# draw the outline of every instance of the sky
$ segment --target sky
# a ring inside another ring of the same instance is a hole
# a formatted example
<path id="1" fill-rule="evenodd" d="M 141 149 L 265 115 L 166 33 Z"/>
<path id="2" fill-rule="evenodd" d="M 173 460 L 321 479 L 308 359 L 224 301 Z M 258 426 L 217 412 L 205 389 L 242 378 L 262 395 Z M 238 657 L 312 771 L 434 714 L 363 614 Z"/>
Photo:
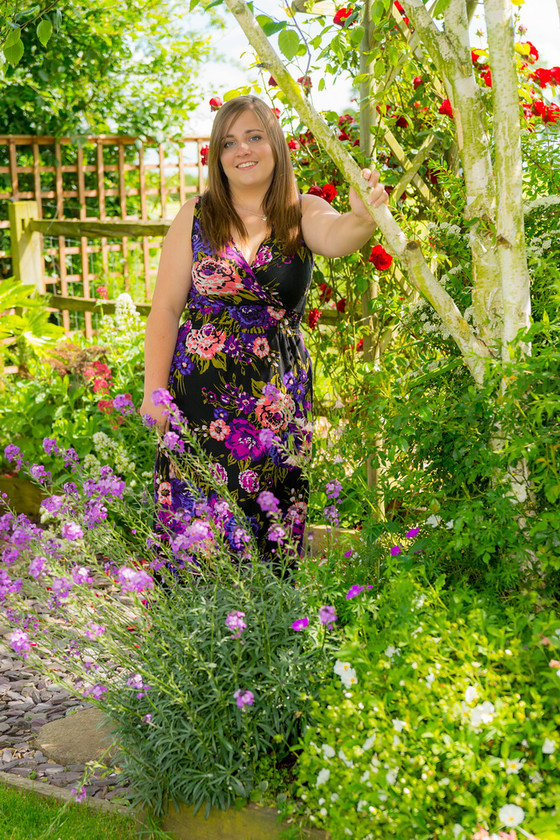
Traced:
<path id="1" fill-rule="evenodd" d="M 252 50 L 248 46 L 244 34 L 234 18 L 226 12 L 227 28 L 221 32 L 216 32 L 214 39 L 215 46 L 227 58 L 221 63 L 209 62 L 200 75 L 201 88 L 205 93 L 205 99 L 201 106 L 189 116 L 189 130 L 193 133 L 209 133 L 212 121 L 207 101 L 212 95 L 222 95 L 226 91 L 252 82 L 257 72 L 249 69 L 252 59 Z M 520 11 L 521 23 L 528 28 L 523 38 L 532 41 L 538 49 L 544 66 L 560 65 L 560 25 L 559 12 L 556 0 L 526 0 Z M 348 105 L 352 94 L 350 84 L 340 80 L 332 84 L 326 76 L 327 86 L 323 92 L 313 91 L 313 103 L 317 110 L 332 109 L 342 112 Z M 484 28 L 484 17 L 481 3 L 480 12 L 475 18 L 471 32 L 471 46 L 482 46 L 484 39 L 477 38 L 475 30 Z M 277 14 L 280 4 L 279 0 L 255 0 L 255 9 L 273 15 Z"/>

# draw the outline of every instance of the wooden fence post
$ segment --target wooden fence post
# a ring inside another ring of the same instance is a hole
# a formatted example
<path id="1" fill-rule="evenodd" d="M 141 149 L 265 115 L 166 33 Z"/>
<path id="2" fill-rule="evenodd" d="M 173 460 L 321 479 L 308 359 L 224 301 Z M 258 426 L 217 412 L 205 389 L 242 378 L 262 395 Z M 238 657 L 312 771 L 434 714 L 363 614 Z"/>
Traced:
<path id="1" fill-rule="evenodd" d="M 41 233 L 26 230 L 29 221 L 39 218 L 37 201 L 17 201 L 9 203 L 10 235 L 14 277 L 15 281 L 20 281 L 35 285 L 39 292 L 44 293 L 45 287 L 42 272 L 41 247 Z"/>

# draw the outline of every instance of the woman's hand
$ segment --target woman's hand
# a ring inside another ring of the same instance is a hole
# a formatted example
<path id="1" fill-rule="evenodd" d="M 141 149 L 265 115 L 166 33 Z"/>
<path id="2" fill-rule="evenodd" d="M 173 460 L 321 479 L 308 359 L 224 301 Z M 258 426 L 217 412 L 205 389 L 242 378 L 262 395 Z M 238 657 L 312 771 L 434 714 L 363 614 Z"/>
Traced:
<path id="1" fill-rule="evenodd" d="M 363 169 L 362 176 L 367 183 L 370 191 L 367 201 L 368 204 L 375 207 L 383 206 L 388 200 L 388 195 L 384 187 L 379 181 L 380 174 L 377 170 Z M 365 220 L 372 220 L 366 206 L 352 187 L 349 189 L 349 201 L 352 212 L 357 216 Z"/>
<path id="2" fill-rule="evenodd" d="M 139 410 L 140 416 L 149 415 L 155 420 L 157 429 L 162 436 L 169 428 L 169 418 L 165 406 L 155 406 L 150 399 L 145 397 Z"/>

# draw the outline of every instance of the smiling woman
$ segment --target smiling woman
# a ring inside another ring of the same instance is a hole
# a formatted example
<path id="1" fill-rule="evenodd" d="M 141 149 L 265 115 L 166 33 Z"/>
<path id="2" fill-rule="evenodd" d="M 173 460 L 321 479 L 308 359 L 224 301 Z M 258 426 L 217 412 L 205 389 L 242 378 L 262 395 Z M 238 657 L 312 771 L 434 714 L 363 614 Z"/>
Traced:
<path id="1" fill-rule="evenodd" d="M 335 257 L 355 251 L 371 236 L 374 226 L 366 208 L 352 191 L 350 196 L 351 212 L 341 215 L 317 195 L 299 196 L 286 140 L 272 110 L 255 96 L 242 96 L 225 104 L 217 111 L 208 148 L 208 191 L 184 205 L 170 229 L 163 248 L 153 303 L 147 327 L 145 394 L 142 412 L 150 415 L 164 435 L 156 466 L 156 492 L 161 530 L 179 547 L 186 528 L 201 515 L 222 523 L 233 553 L 243 554 L 253 533 L 263 557 L 274 558 L 278 545 L 290 539 L 301 552 L 308 498 L 305 470 L 311 451 L 312 405 L 311 363 L 299 329 L 312 276 L 313 252 Z M 188 421 L 190 429 L 211 459 L 214 476 L 226 487 L 244 515 L 243 522 L 199 475 L 187 474 L 174 455 L 178 448 L 177 434 L 167 431 L 166 405 L 171 397 Z M 376 172 L 362 172 L 371 187 L 370 202 L 379 205 L 388 199 Z M 151 397 L 159 389 L 156 405 Z M 167 386 L 171 396 L 161 393 Z"/>

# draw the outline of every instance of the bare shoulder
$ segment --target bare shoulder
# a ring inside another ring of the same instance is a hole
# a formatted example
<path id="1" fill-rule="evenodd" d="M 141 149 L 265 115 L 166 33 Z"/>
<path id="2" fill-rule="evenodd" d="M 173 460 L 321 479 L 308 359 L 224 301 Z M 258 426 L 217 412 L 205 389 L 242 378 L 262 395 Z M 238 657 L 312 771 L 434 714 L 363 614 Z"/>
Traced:
<path id="1" fill-rule="evenodd" d="M 195 207 L 198 200 L 198 196 L 195 196 L 187 200 L 182 206 L 175 217 L 170 228 L 172 230 L 177 231 L 178 229 L 190 235 Z"/>

